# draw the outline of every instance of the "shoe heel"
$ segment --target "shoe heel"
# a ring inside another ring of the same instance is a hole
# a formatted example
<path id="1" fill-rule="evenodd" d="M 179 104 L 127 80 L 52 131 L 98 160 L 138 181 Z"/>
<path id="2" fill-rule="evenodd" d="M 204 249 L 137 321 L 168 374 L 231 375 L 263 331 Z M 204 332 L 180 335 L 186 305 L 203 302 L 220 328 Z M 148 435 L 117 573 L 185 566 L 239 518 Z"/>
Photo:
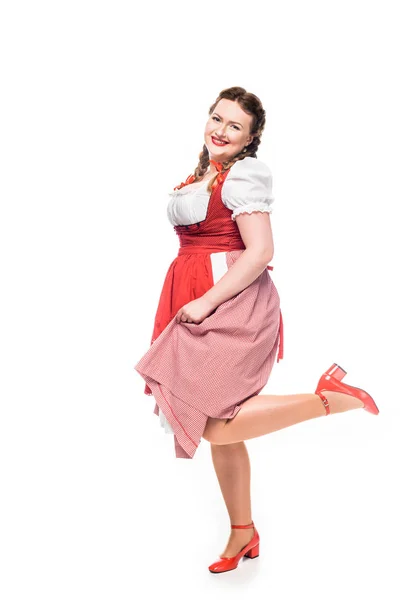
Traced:
<path id="1" fill-rule="evenodd" d="M 247 552 L 244 556 L 252 559 L 255 558 L 259 556 L 259 544 L 257 544 L 257 545 Z"/>
<path id="2" fill-rule="evenodd" d="M 333 363 L 329 369 L 322 375 L 317 386 L 315 393 L 319 396 L 323 403 L 326 411 L 326 416 L 330 414 L 330 408 L 328 400 L 324 394 L 322 394 L 322 390 L 334 389 L 336 386 L 329 388 L 329 382 L 331 381 L 331 386 L 335 384 L 331 380 L 333 379 L 339 383 L 344 377 L 348 373 L 336 363 Z"/>
<path id="3" fill-rule="evenodd" d="M 337 380 L 340 381 L 344 378 L 347 373 L 344 369 L 341 368 L 338 364 L 334 363 L 325 373 L 325 375 L 332 377 Z"/>

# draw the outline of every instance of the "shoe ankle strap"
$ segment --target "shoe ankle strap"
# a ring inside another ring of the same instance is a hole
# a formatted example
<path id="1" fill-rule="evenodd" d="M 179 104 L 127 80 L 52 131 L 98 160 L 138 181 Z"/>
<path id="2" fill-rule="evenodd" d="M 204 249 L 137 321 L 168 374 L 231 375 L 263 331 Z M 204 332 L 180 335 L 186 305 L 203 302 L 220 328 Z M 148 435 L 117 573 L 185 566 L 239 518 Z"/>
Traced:
<path id="1" fill-rule="evenodd" d="M 248 525 L 231 525 L 231 528 L 234 529 L 245 529 L 254 527 L 254 525 L 253 521 Z"/>

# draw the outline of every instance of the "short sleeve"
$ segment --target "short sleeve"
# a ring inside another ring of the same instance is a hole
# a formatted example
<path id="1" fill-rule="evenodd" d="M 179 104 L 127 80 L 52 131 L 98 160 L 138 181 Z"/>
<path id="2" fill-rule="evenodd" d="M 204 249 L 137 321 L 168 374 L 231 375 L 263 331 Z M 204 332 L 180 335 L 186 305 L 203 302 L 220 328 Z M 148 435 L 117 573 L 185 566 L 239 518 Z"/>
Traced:
<path id="1" fill-rule="evenodd" d="M 271 213 L 274 200 L 272 193 L 272 175 L 270 169 L 265 163 L 254 157 L 247 157 L 235 163 L 230 169 L 222 186 L 221 198 L 224 205 L 232 211 L 231 219 L 235 221 L 237 215 L 245 212 L 250 213 L 258 211 Z"/>

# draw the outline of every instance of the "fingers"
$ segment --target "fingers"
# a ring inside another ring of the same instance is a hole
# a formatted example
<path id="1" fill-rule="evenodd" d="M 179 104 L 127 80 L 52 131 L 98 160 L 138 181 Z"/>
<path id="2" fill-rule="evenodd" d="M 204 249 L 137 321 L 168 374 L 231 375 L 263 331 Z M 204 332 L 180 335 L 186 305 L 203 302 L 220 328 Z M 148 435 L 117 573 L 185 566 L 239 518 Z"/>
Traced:
<path id="1" fill-rule="evenodd" d="M 177 323 L 183 322 L 192 323 L 193 321 L 185 315 L 181 313 L 182 314 L 178 315 L 176 319 Z"/>

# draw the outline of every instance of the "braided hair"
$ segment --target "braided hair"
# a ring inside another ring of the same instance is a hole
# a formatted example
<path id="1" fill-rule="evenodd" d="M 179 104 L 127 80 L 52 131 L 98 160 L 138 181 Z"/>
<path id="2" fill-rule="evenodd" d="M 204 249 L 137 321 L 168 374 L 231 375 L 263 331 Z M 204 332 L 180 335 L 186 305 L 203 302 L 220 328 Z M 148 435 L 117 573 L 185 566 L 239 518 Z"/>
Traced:
<path id="1" fill-rule="evenodd" d="M 242 110 L 253 117 L 250 133 L 253 137 L 252 142 L 245 148 L 230 160 L 222 163 L 223 168 L 220 173 L 216 173 L 214 177 L 208 182 L 207 191 L 211 193 L 216 178 L 221 175 L 233 166 L 233 164 L 247 156 L 257 157 L 257 153 L 258 147 L 261 141 L 261 136 L 265 126 L 265 117 L 266 113 L 259 98 L 255 95 L 247 91 L 242 87 L 235 86 L 229 88 L 223 89 L 209 109 L 209 115 L 212 114 L 216 106 L 221 99 L 227 99 L 238 102 Z M 207 146 L 204 143 L 202 151 L 199 155 L 199 161 L 192 176 L 185 181 L 189 184 L 202 179 L 210 164 L 209 154 Z"/>

